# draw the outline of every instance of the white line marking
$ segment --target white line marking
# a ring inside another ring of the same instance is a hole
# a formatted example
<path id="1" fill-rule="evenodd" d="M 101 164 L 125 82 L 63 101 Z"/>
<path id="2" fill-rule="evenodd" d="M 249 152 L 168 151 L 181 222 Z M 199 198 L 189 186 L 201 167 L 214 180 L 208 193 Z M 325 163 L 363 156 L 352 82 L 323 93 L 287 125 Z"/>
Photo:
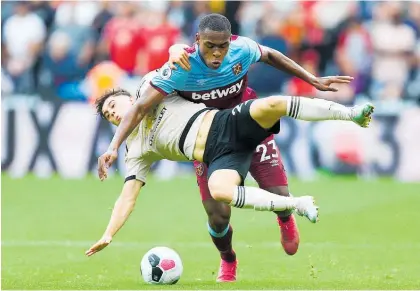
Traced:
<path id="1" fill-rule="evenodd" d="M 389 244 L 373 243 L 350 243 L 348 244 L 332 242 L 327 242 L 309 243 L 300 243 L 301 247 L 316 248 L 326 248 L 331 247 L 349 249 L 347 248 L 372 249 L 405 248 L 420 249 L 420 243 L 393 243 Z M 96 241 L 78 241 L 70 240 L 66 241 L 56 240 L 48 240 L 44 241 L 1 241 L 1 247 L 88 247 Z M 173 247 L 182 247 L 205 248 L 214 248 L 213 242 L 134 242 L 125 242 L 113 241 L 112 244 L 114 247 L 135 248 L 142 248 L 158 246 L 159 245 Z M 233 243 L 235 247 L 252 248 L 281 248 L 280 242 L 267 242 L 249 243 L 237 241 Z"/>

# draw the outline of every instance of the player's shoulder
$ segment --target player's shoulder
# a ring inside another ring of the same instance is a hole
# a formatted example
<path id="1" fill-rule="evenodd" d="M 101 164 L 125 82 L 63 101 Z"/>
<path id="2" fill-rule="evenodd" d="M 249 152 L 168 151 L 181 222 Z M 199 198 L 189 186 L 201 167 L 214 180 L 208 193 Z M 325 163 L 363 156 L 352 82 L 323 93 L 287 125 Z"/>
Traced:
<path id="1" fill-rule="evenodd" d="M 177 64 L 175 64 L 176 69 L 172 69 L 167 61 L 160 69 L 156 70 L 157 72 L 158 73 L 153 75 L 152 79 L 155 80 L 156 78 L 164 81 L 165 80 L 173 79 L 173 77 L 176 77 L 176 79 L 182 78 L 187 76 L 189 72 L 183 69 Z"/>
<path id="2" fill-rule="evenodd" d="M 233 45 L 235 47 L 249 47 L 249 43 L 251 42 L 255 42 L 255 41 L 248 37 L 236 35 L 232 35 L 231 40 L 231 45 Z"/>
<path id="3" fill-rule="evenodd" d="M 153 77 L 149 83 L 154 87 L 164 91 L 167 95 L 168 94 L 175 90 L 182 90 L 184 86 L 185 82 L 188 78 L 188 71 L 184 70 L 177 64 L 175 63 L 176 69 L 171 69 L 169 63 L 165 63 L 159 70 L 158 74 Z"/>
<path id="4" fill-rule="evenodd" d="M 187 53 L 190 54 L 196 54 L 197 50 L 195 46 L 196 45 L 191 45 L 193 46 L 189 46 L 185 48 L 184 48 Z"/>
<path id="5" fill-rule="evenodd" d="M 250 53 L 251 49 L 256 43 L 255 41 L 247 37 L 235 35 L 232 35 L 231 43 L 230 45 L 230 49 L 232 52 L 246 54 Z"/>
<path id="6" fill-rule="evenodd" d="M 136 91 L 136 99 L 139 99 L 143 94 L 146 90 L 148 84 L 152 81 L 155 76 L 159 75 L 159 69 L 158 69 L 150 71 L 150 72 L 143 76 L 138 87 Z"/>

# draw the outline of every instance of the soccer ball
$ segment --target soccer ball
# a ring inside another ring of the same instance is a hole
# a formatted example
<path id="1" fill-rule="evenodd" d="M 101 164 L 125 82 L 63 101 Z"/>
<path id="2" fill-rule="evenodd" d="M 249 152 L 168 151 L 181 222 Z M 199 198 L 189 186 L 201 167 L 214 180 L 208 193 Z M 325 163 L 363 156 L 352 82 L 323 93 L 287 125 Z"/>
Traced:
<path id="1" fill-rule="evenodd" d="M 168 285 L 177 283 L 181 276 L 183 271 L 183 265 L 180 257 L 177 252 L 167 247 L 155 247 L 148 251 L 143 257 L 141 261 L 140 270 L 143 278 L 146 283 L 153 284 L 163 284 Z"/>

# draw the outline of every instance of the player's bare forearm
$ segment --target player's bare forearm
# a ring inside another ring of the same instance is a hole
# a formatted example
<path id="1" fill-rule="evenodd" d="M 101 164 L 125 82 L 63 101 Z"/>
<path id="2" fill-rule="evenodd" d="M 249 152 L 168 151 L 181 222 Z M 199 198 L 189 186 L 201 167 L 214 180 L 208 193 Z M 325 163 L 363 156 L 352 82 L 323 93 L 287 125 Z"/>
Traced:
<path id="1" fill-rule="evenodd" d="M 161 93 L 155 89 L 149 84 L 145 90 L 135 103 L 125 115 L 122 119 L 111 142 L 109 149 L 111 151 L 117 150 L 121 145 L 133 131 L 149 111 L 153 107 L 161 102 L 165 96 Z"/>
<path id="2" fill-rule="evenodd" d="M 136 200 L 138 196 L 140 190 L 143 185 L 143 182 L 136 180 L 128 180 L 124 185 L 122 192 L 120 196 L 116 202 L 107 228 L 101 239 L 100 239 L 88 249 L 85 253 L 87 256 L 91 256 L 107 247 L 111 242 L 113 238 L 120 228 L 124 225 L 134 208 Z"/>
<path id="3" fill-rule="evenodd" d="M 286 56 L 280 52 L 274 49 L 260 45 L 262 52 L 261 60 L 260 61 L 265 63 L 279 70 L 283 71 L 299 78 L 303 80 L 312 85 L 317 82 L 317 77 L 307 71 L 302 67 L 291 59 Z"/>
<path id="4" fill-rule="evenodd" d="M 143 186 L 143 182 L 136 180 L 130 180 L 125 183 L 122 191 L 119 197 L 116 202 L 108 225 L 103 237 L 112 238 L 119 230 L 125 223 L 128 219 L 135 206 L 136 200 L 140 191 L 141 187 Z"/>

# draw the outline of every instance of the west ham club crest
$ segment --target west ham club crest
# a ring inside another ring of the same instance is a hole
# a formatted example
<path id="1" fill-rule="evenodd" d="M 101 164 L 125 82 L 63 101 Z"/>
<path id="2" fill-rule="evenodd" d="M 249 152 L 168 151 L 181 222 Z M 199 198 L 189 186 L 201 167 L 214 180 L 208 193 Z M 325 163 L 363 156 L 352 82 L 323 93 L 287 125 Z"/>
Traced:
<path id="1" fill-rule="evenodd" d="M 239 75 L 242 71 L 242 64 L 240 63 L 235 64 L 232 68 L 233 72 L 235 75 Z"/>

